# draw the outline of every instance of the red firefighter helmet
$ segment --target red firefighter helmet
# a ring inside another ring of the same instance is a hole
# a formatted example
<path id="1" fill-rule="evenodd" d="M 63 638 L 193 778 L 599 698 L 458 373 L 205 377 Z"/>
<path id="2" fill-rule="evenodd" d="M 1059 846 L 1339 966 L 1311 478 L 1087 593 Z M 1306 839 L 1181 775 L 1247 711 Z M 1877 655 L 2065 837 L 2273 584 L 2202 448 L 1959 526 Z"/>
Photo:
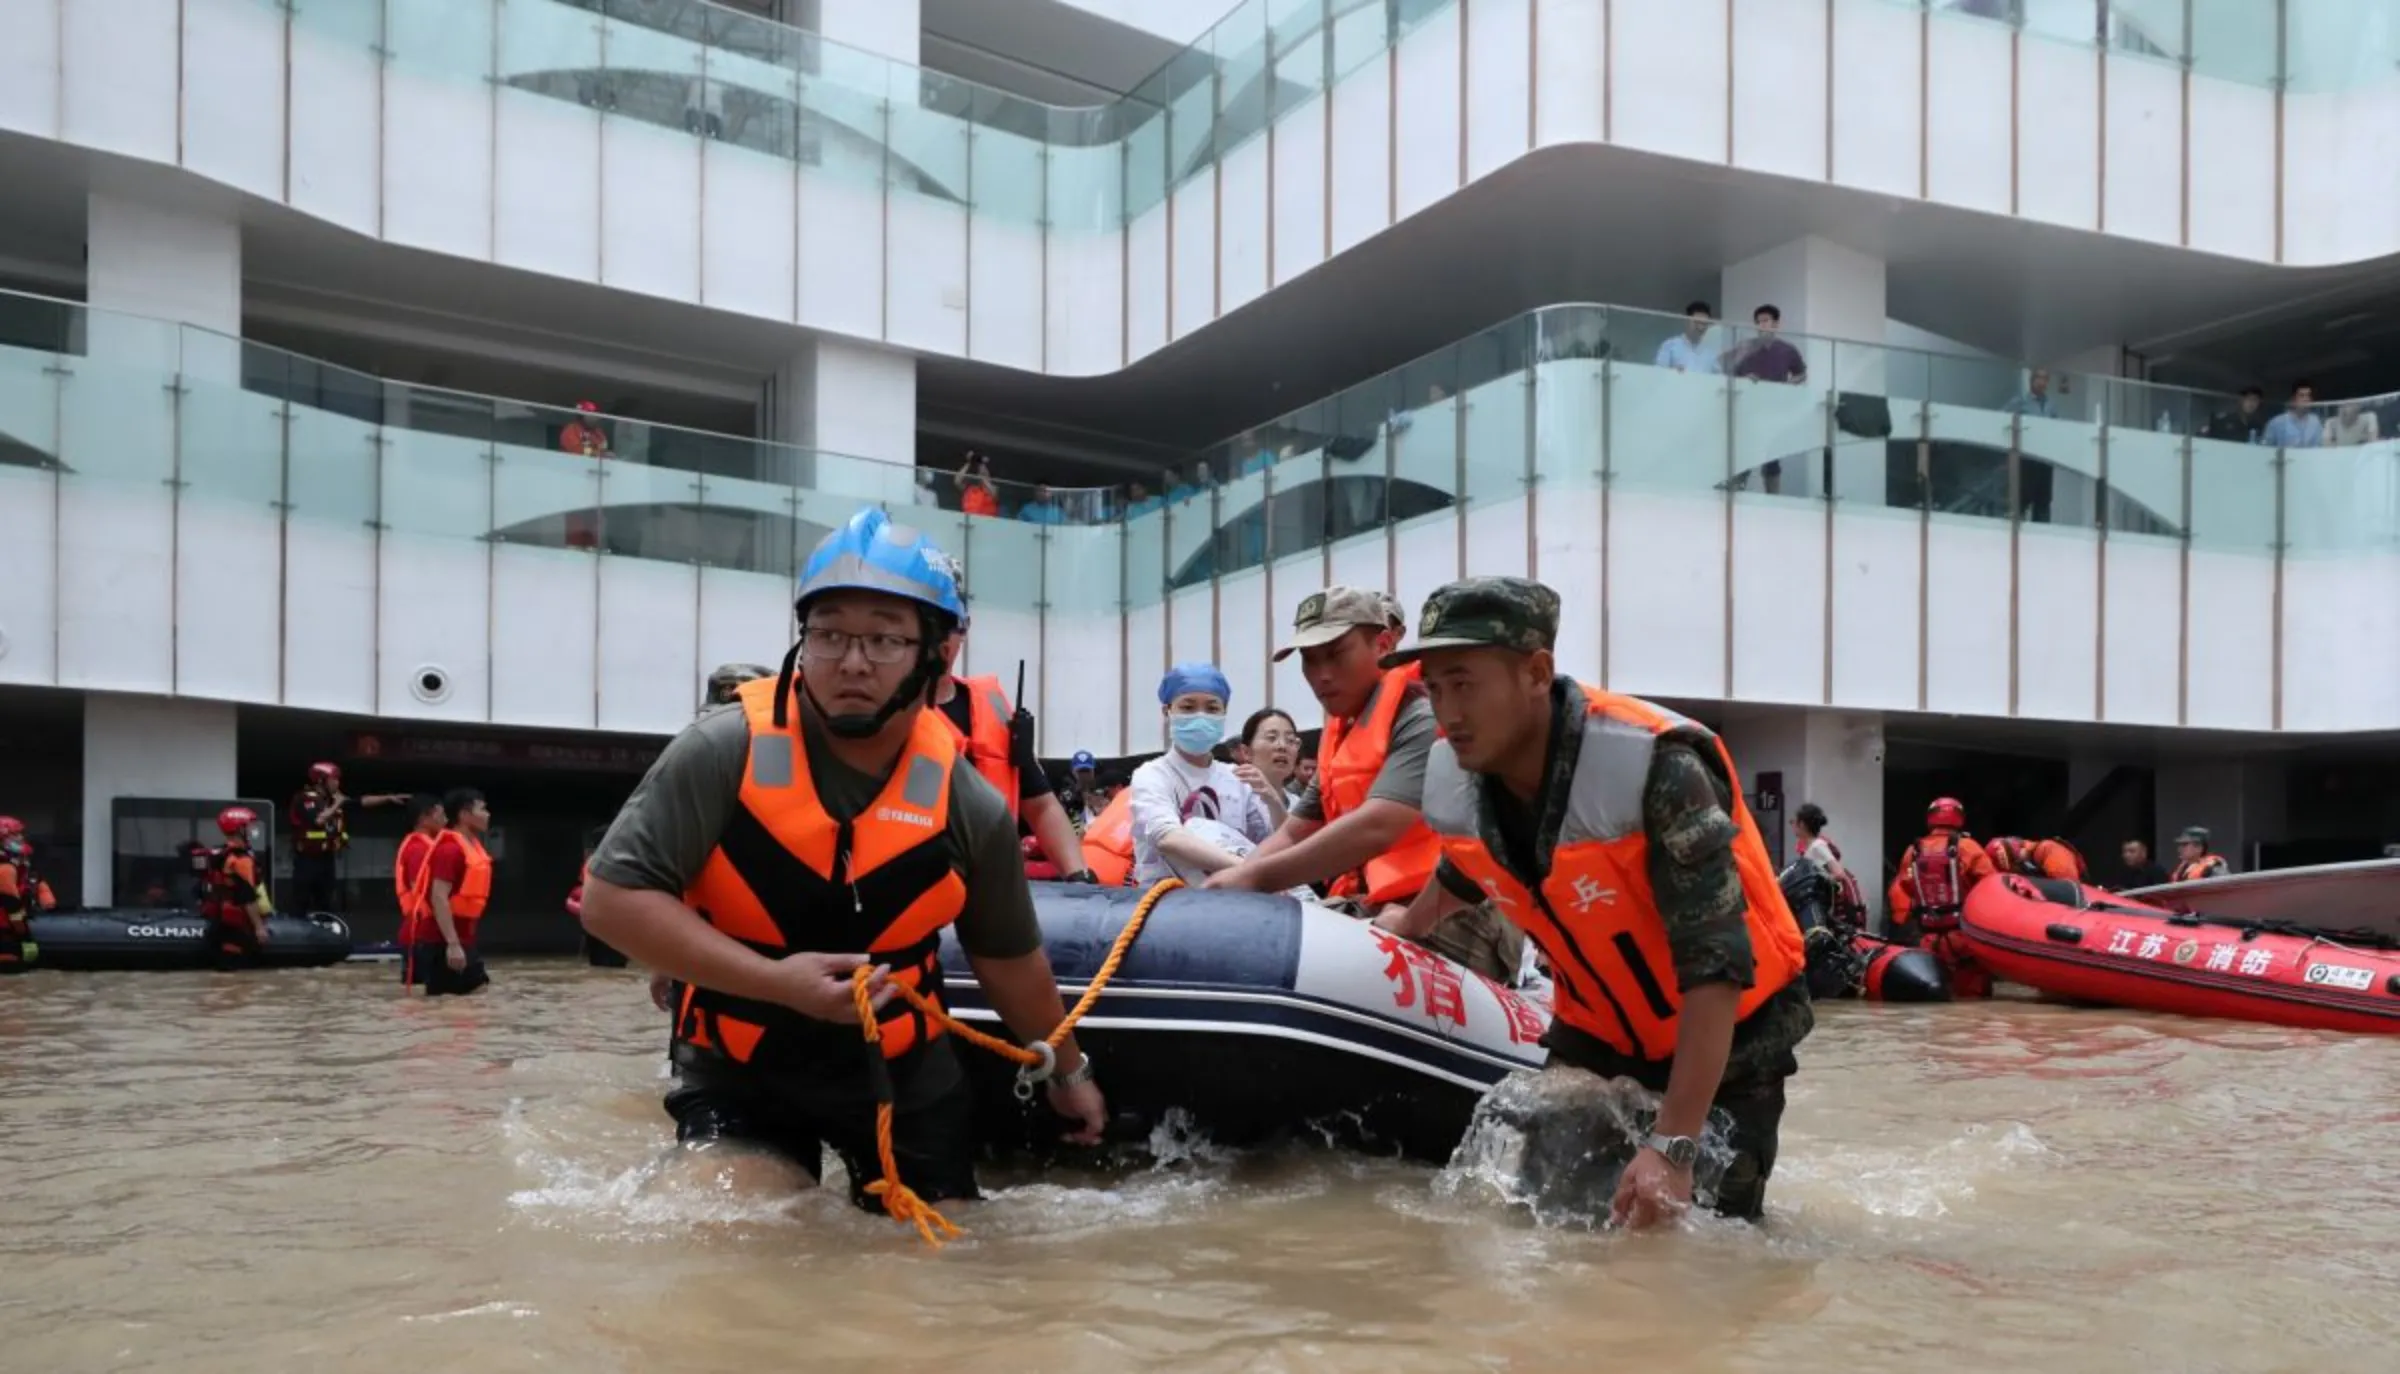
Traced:
<path id="1" fill-rule="evenodd" d="M 21 836 L 25 833 L 25 827 L 22 821 L 14 816 L 0 815 L 0 840 Z"/>
<path id="2" fill-rule="evenodd" d="M 237 805 L 224 808 L 217 814 L 217 824 L 221 832 L 228 838 L 246 838 L 250 829 L 257 821 L 256 814 L 249 808 Z"/>
<path id="3" fill-rule="evenodd" d="M 312 764 L 309 769 L 309 778 L 312 783 L 339 784 L 341 774 L 337 765 L 331 762 L 320 761 Z"/>
<path id="4" fill-rule="evenodd" d="M 1952 797 L 1937 797 L 1928 807 L 1926 820 L 1929 827 L 1940 829 L 1964 830 L 1966 823 L 1965 810 L 1962 802 Z"/>

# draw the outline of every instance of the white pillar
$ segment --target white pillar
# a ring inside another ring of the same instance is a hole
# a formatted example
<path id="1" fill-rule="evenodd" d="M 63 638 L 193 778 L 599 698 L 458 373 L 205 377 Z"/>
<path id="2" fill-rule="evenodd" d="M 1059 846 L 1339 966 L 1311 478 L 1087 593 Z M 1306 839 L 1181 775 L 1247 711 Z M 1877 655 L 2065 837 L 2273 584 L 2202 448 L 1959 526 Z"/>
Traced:
<path id="1" fill-rule="evenodd" d="M 867 458 L 913 467 L 917 435 L 916 362 L 912 354 L 840 340 L 818 339 L 803 347 L 774 375 L 762 416 L 766 433 L 776 441 L 829 453 Z"/>
<path id="2" fill-rule="evenodd" d="M 852 49 L 873 53 L 915 66 L 920 60 L 922 26 L 920 0 L 801 0 L 794 8 L 801 26 Z"/>
<path id="3" fill-rule="evenodd" d="M 1805 708 L 1732 708 L 1728 709 L 1723 735 L 1746 794 L 1756 793 L 1761 773 L 1780 773 L 1785 827 L 1805 801 L 1815 803 L 1829 815 L 1828 834 L 1857 876 L 1871 910 L 1881 909 L 1881 891 L 1884 776 L 1884 728 L 1880 714 Z M 1788 829 L 1779 849 L 1787 862 L 1797 854 Z"/>
<path id="4" fill-rule="evenodd" d="M 1906 383 L 1907 369 L 1891 370 L 1882 351 L 1887 317 L 1886 267 L 1883 261 L 1813 235 L 1795 239 L 1723 269 L 1719 307 L 1730 339 L 1746 338 L 1756 309 L 1765 304 L 1777 306 L 1785 333 L 1808 337 L 1793 339 L 1807 360 L 1810 384 L 1824 390 L 1891 396 L 1896 439 L 1912 431 L 1902 403 L 1918 400 L 1923 386 Z M 1833 479 L 1836 498 L 1881 504 L 1887 473 L 1878 448 L 1867 462 L 1860 437 L 1838 434 Z M 1798 474 L 1786 474 L 1784 490 L 1818 494 L 1822 480 L 1813 473 L 1795 484 Z"/>
<path id="5" fill-rule="evenodd" d="M 236 796 L 237 708 L 227 703 L 92 692 L 84 701 L 83 796 L 83 893 L 86 906 L 105 907 L 114 904 L 112 802 L 119 797 L 158 797 L 228 803 Z"/>
<path id="6" fill-rule="evenodd" d="M 242 239 L 237 207 L 229 199 L 201 190 L 184 190 L 162 178 L 128 171 L 101 177 L 87 196 L 86 301 L 92 308 L 87 350 L 108 365 L 174 367 L 203 379 L 239 384 L 242 316 Z"/>

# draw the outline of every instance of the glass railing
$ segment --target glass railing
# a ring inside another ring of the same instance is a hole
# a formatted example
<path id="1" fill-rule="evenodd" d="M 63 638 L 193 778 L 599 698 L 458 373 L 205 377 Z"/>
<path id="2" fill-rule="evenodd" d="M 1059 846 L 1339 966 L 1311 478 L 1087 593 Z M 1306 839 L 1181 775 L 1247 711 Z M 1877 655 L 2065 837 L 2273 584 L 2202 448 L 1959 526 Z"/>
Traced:
<path id="1" fill-rule="evenodd" d="M 1846 517 L 2019 524 L 2026 539 L 2135 539 L 2269 559 L 2400 553 L 2400 394 L 2247 417 L 2232 397 L 1960 356 L 1690 322 L 1680 316 L 1596 305 L 1560 305 L 1511 320 L 1195 453 L 1154 489 L 1066 490 L 995 479 L 976 469 L 945 472 L 379 379 L 252 342 L 38 298 L 0 296 L 0 479 L 60 484 L 18 500 L 172 496 L 195 521 L 222 516 L 518 550 L 530 558 L 635 558 L 789 579 L 815 540 L 870 502 L 925 527 L 963 563 L 980 615 L 1038 617 L 1044 610 L 1134 608 L 1276 567 L 1278 589 L 1321 582 L 1326 564 L 1379 580 L 1416 550 L 1459 547 L 1469 562 L 1523 548 L 1521 519 L 1478 520 L 1478 512 L 1607 488 L 1628 518 L 1681 503 L 1830 503 Z M 104 526 L 111 506 L 81 506 Z"/>
<path id="2" fill-rule="evenodd" d="M 286 11 L 297 31 L 329 44 L 380 54 L 405 88 L 385 108 L 412 108 L 406 83 L 538 96 L 706 140 L 724 150 L 784 161 L 1028 227 L 1106 233 L 1158 206 L 1175 187 L 1212 167 L 1279 119 L 1408 39 L 1457 0 L 1242 0 L 1198 41 L 1113 104 L 1061 108 L 866 52 L 748 14 L 690 0 L 375 0 L 289 5 L 287 0 L 214 0 Z M 2400 7 L 2377 0 L 2296 0 L 2283 7 L 2252 0 L 1879 0 L 1962 22 L 2007 24 L 2037 38 L 2188 64 L 2201 75 L 2298 91 L 2347 91 L 2400 81 Z M 499 156 L 527 159 L 527 176 L 546 176 L 544 150 L 516 140 L 572 136 L 570 126 L 530 123 L 499 139 Z"/>

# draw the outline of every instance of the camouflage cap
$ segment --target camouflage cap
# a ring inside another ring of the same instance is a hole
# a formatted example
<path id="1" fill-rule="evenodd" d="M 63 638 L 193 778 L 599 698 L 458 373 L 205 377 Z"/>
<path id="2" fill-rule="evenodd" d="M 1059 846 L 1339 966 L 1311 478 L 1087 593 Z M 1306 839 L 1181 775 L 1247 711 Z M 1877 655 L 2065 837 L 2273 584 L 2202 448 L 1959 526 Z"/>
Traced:
<path id="1" fill-rule="evenodd" d="M 1294 634 L 1289 642 L 1275 651 L 1273 657 L 1278 662 L 1303 649 L 1331 643 L 1358 628 L 1406 630 L 1406 619 L 1397 602 L 1386 593 L 1337 585 L 1303 599 L 1294 616 Z"/>
<path id="2" fill-rule="evenodd" d="M 2211 832 L 2207 827 L 2195 825 L 2185 827 L 2176 837 L 2176 843 L 2197 843 L 2205 847 L 2211 842 Z"/>
<path id="3" fill-rule="evenodd" d="M 1446 649 L 1499 648 L 1525 653 L 1554 649 L 1560 616 L 1560 600 L 1556 592 L 1542 583 L 1516 577 L 1479 577 L 1453 582 L 1434 591 L 1423 608 L 1415 644 L 1383 657 L 1381 666 L 1390 670 L 1418 660 L 1425 653 Z"/>

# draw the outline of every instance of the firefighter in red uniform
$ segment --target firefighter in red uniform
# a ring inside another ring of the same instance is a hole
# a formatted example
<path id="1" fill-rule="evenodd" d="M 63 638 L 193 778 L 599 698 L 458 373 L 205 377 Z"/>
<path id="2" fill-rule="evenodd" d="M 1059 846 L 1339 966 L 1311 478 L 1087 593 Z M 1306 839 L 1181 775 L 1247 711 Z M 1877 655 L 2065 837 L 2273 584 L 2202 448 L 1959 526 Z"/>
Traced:
<path id="1" fill-rule="evenodd" d="M 32 937 L 30 918 L 36 913 L 55 909 L 55 898 L 33 869 L 31 848 L 21 821 L 12 816 L 0 816 L 0 974 L 24 971 L 38 961 L 38 946 Z"/>
<path id="2" fill-rule="evenodd" d="M 1992 980 L 1956 934 L 1963 903 L 1975 884 L 1993 875 L 1992 862 L 1980 844 L 1967 833 L 1963 803 L 1952 797 L 1940 797 L 1927 810 L 1928 834 L 1907 847 L 1888 895 L 1894 941 L 1934 949 L 1948 971 L 1955 997 L 1988 997 Z"/>
<path id="3" fill-rule="evenodd" d="M 256 961 L 269 937 L 267 919 L 271 906 L 250 837 L 258 816 L 247 807 L 233 806 L 221 809 L 216 822 L 226 842 L 209 854 L 203 874 L 201 913 L 208 923 L 206 938 L 221 970 L 239 969 Z"/>

